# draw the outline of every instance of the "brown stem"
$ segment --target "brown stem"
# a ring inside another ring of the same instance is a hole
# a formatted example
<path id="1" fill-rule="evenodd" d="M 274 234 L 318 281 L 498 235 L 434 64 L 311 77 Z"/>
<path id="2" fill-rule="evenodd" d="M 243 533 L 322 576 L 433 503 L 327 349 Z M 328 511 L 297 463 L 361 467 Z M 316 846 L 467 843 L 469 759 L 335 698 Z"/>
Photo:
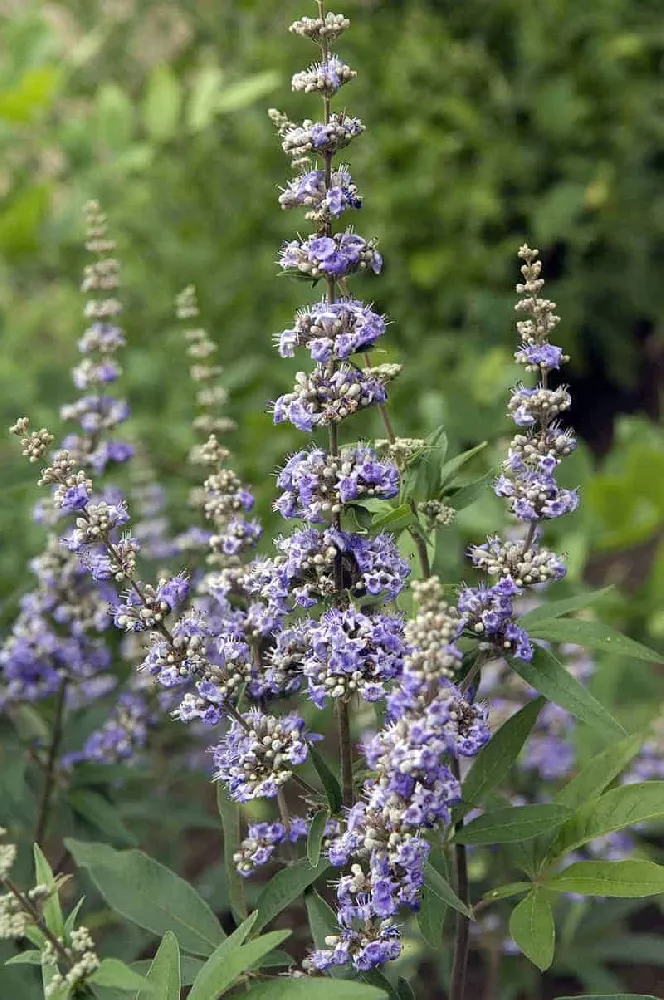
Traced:
<path id="1" fill-rule="evenodd" d="M 56 766 L 64 728 L 64 719 L 68 681 L 66 677 L 61 680 L 57 696 L 55 715 L 46 765 L 43 784 L 34 837 L 34 841 L 41 847 L 47 832 L 56 774 Z"/>
<path id="2" fill-rule="evenodd" d="M 354 800 L 353 767 L 353 760 L 348 703 L 339 697 L 336 701 L 336 713 L 341 762 L 342 796 L 343 805 L 348 808 L 352 807 Z"/>

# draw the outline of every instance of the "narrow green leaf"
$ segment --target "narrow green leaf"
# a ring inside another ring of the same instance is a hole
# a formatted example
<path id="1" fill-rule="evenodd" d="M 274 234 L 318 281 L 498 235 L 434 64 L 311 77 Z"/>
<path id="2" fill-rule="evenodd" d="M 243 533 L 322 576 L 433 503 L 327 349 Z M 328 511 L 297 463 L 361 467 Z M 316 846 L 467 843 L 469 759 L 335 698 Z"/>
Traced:
<path id="1" fill-rule="evenodd" d="M 484 441 L 449 460 L 440 468 L 440 483 L 441 487 L 447 484 L 457 472 L 473 458 L 487 447 L 488 442 Z"/>
<path id="2" fill-rule="evenodd" d="M 217 781 L 217 803 L 222 825 L 224 843 L 223 856 L 228 888 L 229 902 L 233 914 L 237 920 L 241 921 L 247 917 L 247 907 L 242 876 L 237 872 L 234 861 L 234 856 L 239 849 L 241 840 L 240 833 L 240 811 L 238 805 L 229 796 L 222 782 Z"/>
<path id="3" fill-rule="evenodd" d="M 408 527 L 417 521 L 411 509 L 410 504 L 405 504 L 401 504 L 387 513 L 379 516 L 372 521 L 372 529 L 376 531 L 387 530 L 393 532 L 398 532 Z"/>
<path id="4" fill-rule="evenodd" d="M 146 979 L 137 973 L 123 962 L 113 958 L 108 958 L 102 960 L 96 971 L 90 976 L 89 981 L 96 986 L 108 987 L 125 992 L 134 992 L 138 989 L 142 990 L 146 995 L 161 999 L 161 995 L 157 993 L 157 985 L 148 984 Z"/>
<path id="5" fill-rule="evenodd" d="M 664 893 L 664 868 L 652 862 L 643 860 L 627 860 L 614 862 L 586 861 L 573 864 L 563 871 L 548 877 L 543 884 L 545 888 L 558 892 L 604 897 L 639 898 Z"/>
<path id="6" fill-rule="evenodd" d="M 230 84 L 223 89 L 216 103 L 216 111 L 227 113 L 241 110 L 255 103 L 277 88 L 280 79 L 278 74 L 272 70 L 268 70 Z"/>
<path id="7" fill-rule="evenodd" d="M 330 866 L 326 859 L 321 860 L 315 868 L 310 865 L 307 859 L 303 859 L 277 873 L 265 887 L 258 898 L 256 909 L 258 914 L 253 931 L 258 932 L 284 909 L 296 899 L 301 896 L 306 888 L 314 883 Z"/>
<path id="8" fill-rule="evenodd" d="M 225 936 L 214 913 L 189 884 L 167 868 L 137 850 L 117 851 L 105 845 L 84 843 L 67 838 L 65 844 L 79 867 L 88 869 L 90 876 L 111 909 L 140 926 L 160 936 L 170 929 L 175 933 L 182 949 L 197 955 L 209 956 Z"/>
<path id="9" fill-rule="evenodd" d="M 178 129 L 183 100 L 182 87 L 177 77 L 169 66 L 165 64 L 160 64 L 153 69 L 150 75 L 142 110 L 144 124 L 150 138 L 159 142 L 168 140 L 174 136 Z"/>
<path id="10" fill-rule="evenodd" d="M 291 932 L 287 930 L 271 932 L 229 952 L 223 945 L 210 957 L 197 976 L 189 994 L 189 1000 L 216 1000 L 244 972 L 253 967 L 266 955 L 290 936 Z"/>
<path id="11" fill-rule="evenodd" d="M 396 988 L 383 972 L 380 969 L 376 968 L 360 974 L 360 978 L 362 982 L 379 989 L 392 1000 L 401 1000 Z"/>
<path id="12" fill-rule="evenodd" d="M 525 897 L 512 912 L 509 925 L 510 933 L 514 941 L 528 959 L 542 971 L 548 969 L 553 961 L 555 946 L 555 925 L 551 908 L 543 893 L 535 890 Z"/>
<path id="13" fill-rule="evenodd" d="M 647 821 L 664 818 L 664 781 L 653 781 L 624 785 L 606 792 L 600 798 L 586 803 L 562 826 L 548 852 L 548 859 L 554 859 L 592 840 Z"/>
<path id="14" fill-rule="evenodd" d="M 520 624 L 528 630 L 537 625 L 563 616 L 571 612 L 582 609 L 597 602 L 614 588 L 610 585 L 604 588 L 570 598 L 544 603 L 525 613 L 520 619 Z"/>
<path id="15" fill-rule="evenodd" d="M 316 948 L 321 949 L 325 947 L 325 938 L 330 935 L 335 935 L 339 933 L 339 927 L 333 910 L 322 898 L 314 888 L 308 888 L 305 892 L 305 901 L 312 937 Z"/>
<path id="16" fill-rule="evenodd" d="M 604 651 L 649 662 L 664 662 L 662 654 L 651 650 L 647 647 L 625 636 L 603 623 L 572 619 L 558 619 L 538 623 L 530 627 L 529 632 L 534 637 L 554 642 L 573 643 L 587 649 Z"/>
<path id="17" fill-rule="evenodd" d="M 463 803 L 469 807 L 481 801 L 485 795 L 501 784 L 518 757 L 530 733 L 545 702 L 541 697 L 527 704 L 518 712 L 507 720 L 474 759 L 472 766 L 463 783 Z"/>
<path id="18" fill-rule="evenodd" d="M 527 663 L 515 657 L 508 658 L 516 673 L 542 695 L 566 710 L 578 720 L 591 726 L 603 735 L 607 740 L 626 736 L 625 730 L 611 715 L 606 708 L 591 695 L 565 668 L 550 651 L 536 646 L 531 663 Z"/>
<path id="19" fill-rule="evenodd" d="M 320 860 L 322 841 L 324 836 L 325 828 L 329 818 L 329 811 L 326 809 L 319 811 L 313 818 L 311 823 L 307 841 L 307 857 L 311 866 L 315 868 L 318 864 Z"/>
<path id="20" fill-rule="evenodd" d="M 180 955 L 180 973 L 181 987 L 191 986 L 196 976 L 204 964 L 204 960 L 187 955 Z M 148 960 L 141 960 L 131 963 L 131 968 L 135 971 L 142 975 L 147 976 L 150 970 L 152 962 Z M 144 1000 L 142 996 L 136 1000 Z M 149 996 L 144 999 L 150 1000 Z M 177 999 L 179 1000 L 179 992 Z"/>
<path id="21" fill-rule="evenodd" d="M 180 1000 L 181 978 L 180 955 L 177 939 L 172 932 L 168 931 L 163 937 L 156 954 L 145 977 L 146 981 L 160 1000 Z M 145 989 L 141 989 L 136 996 L 136 1000 L 149 1000 L 150 992 Z"/>
<path id="22" fill-rule="evenodd" d="M 135 846 L 137 842 L 136 838 L 125 825 L 119 816 L 117 808 L 101 795 L 89 789 L 80 789 L 69 792 L 68 801 L 72 809 L 96 830 L 103 833 L 105 840 L 125 846 Z"/>
<path id="23" fill-rule="evenodd" d="M 258 962 L 256 967 L 261 969 L 278 968 L 282 968 L 291 966 L 295 964 L 292 956 L 287 952 L 281 949 L 274 949 L 265 956 Z"/>
<path id="24" fill-rule="evenodd" d="M 532 888 L 532 882 L 518 881 L 491 890 L 484 895 L 483 900 L 494 901 L 512 897 L 523 892 L 528 891 Z"/>
<path id="25" fill-rule="evenodd" d="M 570 810 L 564 806 L 553 804 L 544 804 L 505 808 L 489 811 L 458 830 L 454 838 L 456 842 L 472 845 L 507 843 L 528 840 L 553 830 L 570 818 Z"/>
<path id="26" fill-rule="evenodd" d="M 445 504 L 458 511 L 462 510 L 470 506 L 480 498 L 490 484 L 495 478 L 495 474 L 494 470 L 490 470 L 489 472 L 475 480 L 462 485 L 457 488 L 452 485 L 447 487 L 443 493 L 443 497 Z"/>
<path id="27" fill-rule="evenodd" d="M 402 977 L 399 977 L 397 983 L 397 992 L 400 1000 L 417 1000 L 416 994 L 408 981 Z"/>
<path id="28" fill-rule="evenodd" d="M 472 911 L 469 908 L 456 894 L 449 883 L 440 872 L 437 871 L 429 861 L 426 861 L 424 867 L 424 885 L 441 901 L 464 915 L 470 919 L 473 919 Z"/>
<path id="29" fill-rule="evenodd" d="M 339 780 L 331 770 L 322 756 L 314 746 L 311 746 L 309 750 L 309 756 L 319 776 L 325 792 L 332 815 L 336 814 L 341 811 L 342 803 L 342 795 Z"/>
<path id="30" fill-rule="evenodd" d="M 58 937 L 62 937 L 64 930 L 64 919 L 57 889 L 58 883 L 47 860 L 39 846 L 36 842 L 33 846 L 36 884 L 45 885 L 52 889 L 52 893 L 43 906 L 43 915 L 47 928 Z"/>
<path id="31" fill-rule="evenodd" d="M 386 993 L 382 989 L 352 981 L 333 980 L 324 978 L 307 978 L 299 979 L 283 977 L 276 980 L 262 983 L 250 989 L 242 998 L 248 1000 L 385 1000 Z"/>
<path id="32" fill-rule="evenodd" d="M 611 744 L 606 750 L 594 756 L 585 768 L 556 794 L 554 801 L 572 808 L 582 805 L 591 798 L 595 798 L 623 771 L 626 766 L 638 753 L 643 743 L 643 736 L 635 735 Z"/>

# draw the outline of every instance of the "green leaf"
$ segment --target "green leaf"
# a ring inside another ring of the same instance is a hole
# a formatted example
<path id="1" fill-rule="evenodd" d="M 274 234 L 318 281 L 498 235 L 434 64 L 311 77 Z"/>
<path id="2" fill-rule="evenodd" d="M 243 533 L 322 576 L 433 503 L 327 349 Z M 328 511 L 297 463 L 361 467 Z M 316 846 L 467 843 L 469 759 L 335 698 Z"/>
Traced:
<path id="1" fill-rule="evenodd" d="M 41 951 L 37 950 L 28 950 L 30 951 L 21 952 L 4 961 L 3 965 L 27 965 L 40 966 L 42 961 L 41 955 Z"/>
<path id="2" fill-rule="evenodd" d="M 501 784 L 508 774 L 519 755 L 530 733 L 545 702 L 541 697 L 530 702 L 503 724 L 492 738 L 482 749 L 476 757 L 463 783 L 463 805 L 471 806 L 482 800 L 484 796 Z"/>
<path id="3" fill-rule="evenodd" d="M 420 908 L 417 914 L 418 927 L 424 939 L 431 948 L 437 949 L 441 946 L 444 923 L 448 908 L 448 904 L 425 882 L 420 893 Z"/>
<path id="4" fill-rule="evenodd" d="M 536 646 L 531 663 L 527 663 L 515 657 L 509 657 L 510 663 L 517 674 L 540 693 L 567 711 L 577 719 L 591 726 L 603 735 L 606 739 L 626 736 L 625 730 L 611 715 L 606 708 L 591 695 L 564 667 L 549 650 Z"/>
<path id="5" fill-rule="evenodd" d="M 321 853 L 322 841 L 324 836 L 325 828 L 329 818 L 329 811 L 326 809 L 319 811 L 313 818 L 310 828 L 307 841 L 307 857 L 311 866 L 315 868 L 319 862 Z"/>
<path id="6" fill-rule="evenodd" d="M 518 894 L 531 889 L 532 882 L 518 881 L 517 882 L 509 883 L 505 885 L 489 891 L 484 895 L 483 900 L 491 901 L 495 901 L 511 897 Z"/>
<path id="7" fill-rule="evenodd" d="M 548 877 L 543 884 L 545 888 L 558 892 L 605 897 L 640 898 L 664 893 L 664 868 L 652 862 L 643 860 L 627 860 L 614 862 L 586 861 L 573 864 L 563 871 Z"/>
<path id="8" fill-rule="evenodd" d="M 426 861 L 424 867 L 424 885 L 441 901 L 461 913 L 469 919 L 473 919 L 472 911 L 469 908 L 456 894 L 449 883 L 441 873 L 435 869 L 429 861 Z"/>
<path id="9" fill-rule="evenodd" d="M 523 615 L 520 619 L 520 624 L 529 631 L 535 625 L 555 619 L 574 611 L 580 610 L 595 603 L 608 593 L 615 588 L 611 585 L 604 588 L 570 598 L 542 604 Z"/>
<path id="10" fill-rule="evenodd" d="M 664 662 L 662 655 L 627 637 L 603 623 L 572 619 L 557 619 L 538 623 L 528 629 L 531 636 L 553 642 L 574 643 L 586 649 L 598 650 L 638 659 L 651 663 L 656 662 L 660 663 Z"/>
<path id="11" fill-rule="evenodd" d="M 310 888 L 305 891 L 305 902 L 312 936 L 315 946 L 320 949 L 325 947 L 325 937 L 339 933 L 339 927 L 333 910 L 322 898 L 315 889 Z"/>
<path id="12" fill-rule="evenodd" d="M 156 954 L 145 977 L 152 992 L 157 994 L 159 1000 L 180 1000 L 181 980 L 180 954 L 177 939 L 172 932 L 168 931 L 163 937 Z M 136 996 L 136 1000 L 149 1000 L 150 990 L 141 989 Z"/>
<path id="13" fill-rule="evenodd" d="M 286 930 L 271 932 L 229 952 L 224 943 L 208 960 L 197 976 L 189 994 L 189 1000 L 215 1000 L 244 972 L 253 967 L 266 955 L 290 936 L 291 932 Z"/>
<path id="14" fill-rule="evenodd" d="M 197 955 L 209 956 L 225 936 L 214 913 L 189 884 L 167 868 L 137 850 L 117 851 L 105 845 L 84 843 L 67 838 L 65 844 L 79 867 L 88 869 L 90 876 L 111 909 L 140 926 L 160 936 L 169 930 L 174 932 L 182 949 Z"/>
<path id="15" fill-rule="evenodd" d="M 180 955 L 179 962 L 181 987 L 190 986 L 193 982 L 196 976 L 204 964 L 204 960 L 187 955 Z M 140 960 L 131 963 L 131 968 L 138 973 L 146 977 L 151 969 L 152 962 L 148 960 Z M 137 997 L 137 1000 L 144 1000 L 142 997 Z M 149 995 L 145 999 L 150 1000 Z"/>
<path id="16" fill-rule="evenodd" d="M 629 994 L 622 993 L 620 994 L 595 994 L 591 995 L 559 997 L 557 1000 L 658 1000 L 653 995 Z"/>
<path id="17" fill-rule="evenodd" d="M 142 110 L 144 124 L 150 138 L 158 142 L 163 142 L 173 137 L 177 133 L 181 114 L 183 99 L 182 88 L 180 82 L 171 69 L 165 64 L 155 66 L 150 75 Z"/>
<path id="18" fill-rule="evenodd" d="M 149 985 L 146 979 L 137 973 L 119 959 L 108 958 L 102 960 L 97 970 L 89 977 L 89 981 L 95 985 L 112 988 L 125 992 L 135 992 L 138 988 L 149 996 L 157 997 L 161 1000 L 161 995 L 156 992 L 157 986 Z"/>
<path id="19" fill-rule="evenodd" d="M 397 992 L 400 1000 L 417 1000 L 414 990 L 408 981 L 402 977 L 399 977 L 397 983 Z"/>
<path id="20" fill-rule="evenodd" d="M 267 70 L 231 84 L 223 89 L 216 103 L 216 111 L 226 113 L 234 112 L 248 107 L 263 98 L 276 89 L 280 81 L 279 74 L 272 70 Z"/>
<path id="21" fill-rule="evenodd" d="M 597 796 L 623 771 L 626 766 L 638 753 L 643 743 L 643 736 L 631 736 L 614 743 L 601 753 L 593 757 L 589 764 L 572 780 L 555 795 L 555 802 L 574 808 Z"/>
<path id="22" fill-rule="evenodd" d="M 215 116 L 221 92 L 223 73 L 219 66 L 212 64 L 200 68 L 195 77 L 191 89 L 186 114 L 188 128 L 194 131 L 202 131 L 210 125 Z"/>
<path id="23" fill-rule="evenodd" d="M 342 794 L 339 780 L 331 770 L 324 759 L 315 747 L 311 746 L 309 750 L 309 756 L 319 776 L 325 792 L 332 815 L 339 813 L 342 807 Z"/>
<path id="24" fill-rule="evenodd" d="M 236 919 L 241 921 L 247 917 L 247 907 L 242 876 L 237 871 L 234 861 L 234 856 L 239 850 L 241 840 L 240 833 L 240 811 L 238 805 L 229 796 L 222 782 L 217 781 L 217 803 L 222 825 L 224 844 L 223 857 L 228 889 L 229 902 L 232 912 Z"/>
<path id="25" fill-rule="evenodd" d="M 412 524 L 416 523 L 416 519 L 409 504 L 404 503 L 391 510 L 387 513 L 380 515 L 373 520 L 371 526 L 373 530 L 378 531 L 387 530 L 396 533 L 408 527 Z"/>
<path id="26" fill-rule="evenodd" d="M 102 84 L 97 93 L 96 103 L 97 107 L 97 139 L 110 153 L 125 149 L 131 142 L 134 124 L 134 107 L 131 100 L 124 90 L 115 83 L 107 82 Z"/>
<path id="27" fill-rule="evenodd" d="M 350 981 L 334 980 L 323 978 L 310 978 L 298 979 L 282 977 L 276 980 L 259 984 L 242 996 L 250 1000 L 385 1000 L 386 993 L 379 988 Z"/>
<path id="28" fill-rule="evenodd" d="M 495 479 L 495 472 L 491 470 L 477 479 L 457 487 L 452 486 L 447 487 L 443 495 L 444 502 L 455 510 L 460 511 L 470 506 L 478 500 L 482 495 L 491 482 Z"/>
<path id="29" fill-rule="evenodd" d="M 136 838 L 128 829 L 120 818 L 117 808 L 101 795 L 89 789 L 81 789 L 69 792 L 68 801 L 73 811 L 89 823 L 92 827 L 101 832 L 109 842 L 124 845 L 135 846 L 137 842 Z"/>
<path id="30" fill-rule="evenodd" d="M 592 840 L 647 821 L 664 818 L 664 781 L 651 781 L 629 784 L 608 791 L 599 798 L 585 803 L 562 826 L 548 852 L 548 859 L 554 859 Z"/>
<path id="31" fill-rule="evenodd" d="M 531 839 L 551 831 L 570 818 L 570 809 L 556 804 L 544 804 L 503 808 L 489 811 L 458 830 L 453 838 L 456 842 L 471 845 L 509 843 Z"/>
<path id="32" fill-rule="evenodd" d="M 441 487 L 446 486 L 456 474 L 465 465 L 473 458 L 487 447 L 488 442 L 484 441 L 446 462 L 440 469 L 440 483 Z"/>
<path id="33" fill-rule="evenodd" d="M 441 426 L 427 438 L 424 448 L 412 458 L 402 476 L 401 483 L 401 492 L 403 501 L 417 500 L 422 501 L 436 499 L 440 492 L 442 481 L 442 471 L 448 445 L 447 438 L 444 430 Z"/>
<path id="34" fill-rule="evenodd" d="M 277 873 L 265 887 L 258 898 L 256 909 L 258 914 L 253 930 L 258 932 L 297 898 L 301 896 L 306 888 L 314 883 L 331 866 L 326 859 L 321 860 L 315 868 L 310 865 L 307 859 L 303 859 Z"/>
<path id="35" fill-rule="evenodd" d="M 555 945 L 555 925 L 551 907 L 541 891 L 534 890 L 525 897 L 512 912 L 509 924 L 510 933 L 514 941 L 528 959 L 542 971 L 548 969 L 553 961 Z"/>
<path id="36" fill-rule="evenodd" d="M 64 929 L 64 919 L 57 889 L 58 883 L 45 856 L 36 842 L 33 846 L 36 884 L 46 885 L 53 890 L 43 907 L 43 915 L 46 926 L 50 932 L 59 937 L 63 936 Z"/>

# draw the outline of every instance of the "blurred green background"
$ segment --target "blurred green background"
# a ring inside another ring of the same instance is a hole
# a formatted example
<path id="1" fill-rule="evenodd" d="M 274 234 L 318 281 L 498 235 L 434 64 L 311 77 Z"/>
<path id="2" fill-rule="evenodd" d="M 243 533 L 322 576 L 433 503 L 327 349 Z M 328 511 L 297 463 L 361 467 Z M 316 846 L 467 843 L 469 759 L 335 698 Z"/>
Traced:
<path id="1" fill-rule="evenodd" d="M 359 279 L 354 288 L 393 319 L 383 359 L 404 361 L 404 375 L 392 393 L 400 431 L 419 435 L 443 423 L 455 450 L 490 439 L 480 465 L 497 465 L 506 434 L 505 397 L 513 380 L 515 252 L 525 238 L 542 249 L 550 293 L 558 303 L 575 402 L 572 420 L 587 442 L 568 465 L 568 482 L 583 487 L 583 506 L 560 526 L 573 578 L 618 583 L 613 612 L 617 625 L 655 640 L 664 637 L 664 435 L 656 423 L 664 353 L 661 332 L 664 309 L 664 86 L 664 24 L 660 0 L 548 0 L 544 5 L 505 0 L 354 0 L 340 6 L 354 21 L 339 50 L 360 73 L 342 96 L 369 129 L 350 151 L 354 175 L 366 202 L 357 226 L 366 235 L 378 234 L 387 262 L 382 280 Z M 293 429 L 273 428 L 265 403 L 288 388 L 297 363 L 277 362 L 271 338 L 290 321 L 295 305 L 317 294 L 276 274 L 277 248 L 301 222 L 275 204 L 288 167 L 265 112 L 273 104 L 295 117 L 317 114 L 314 100 L 290 94 L 290 75 L 315 53 L 285 30 L 292 19 L 315 8 L 305 0 L 179 0 L 171 3 L 146 0 L 1 1 L 0 6 L 0 415 L 6 424 L 25 411 L 53 426 L 58 406 L 73 396 L 68 374 L 83 324 L 78 283 L 82 264 L 82 206 L 90 196 L 102 200 L 121 249 L 128 344 L 125 387 L 134 409 L 134 426 L 167 486 L 176 520 L 184 491 L 178 480 L 189 444 L 192 397 L 180 334 L 173 321 L 173 297 L 187 283 L 197 284 L 205 321 L 219 343 L 233 414 L 241 425 L 233 444 L 242 473 L 258 490 L 260 512 L 269 518 L 274 466 L 303 439 Z M 41 535 L 28 518 L 35 491 L 9 440 L 0 437 L 3 471 L 0 588 L 7 617 Z M 502 507 L 488 494 L 461 515 L 444 545 L 444 569 L 459 576 L 465 541 L 501 527 Z"/>

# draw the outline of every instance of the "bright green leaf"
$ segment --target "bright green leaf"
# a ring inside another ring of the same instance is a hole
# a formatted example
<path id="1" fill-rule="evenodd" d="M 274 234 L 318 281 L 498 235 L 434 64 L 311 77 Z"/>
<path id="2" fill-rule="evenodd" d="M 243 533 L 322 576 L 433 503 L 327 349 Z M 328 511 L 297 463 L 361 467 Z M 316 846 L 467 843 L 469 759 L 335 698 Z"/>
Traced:
<path id="1" fill-rule="evenodd" d="M 532 963 L 543 971 L 549 968 L 553 960 L 555 945 L 555 925 L 551 907 L 542 892 L 535 890 L 527 895 L 512 912 L 509 924 L 510 933 L 515 943 Z"/>
<path id="2" fill-rule="evenodd" d="M 550 651 L 536 646 L 531 663 L 527 663 L 515 657 L 508 658 L 516 673 L 542 695 L 566 710 L 578 720 L 587 724 L 602 734 L 607 739 L 626 736 L 625 730 L 597 700 L 565 668 Z"/>
<path id="3" fill-rule="evenodd" d="M 643 743 L 643 736 L 631 736 L 612 744 L 601 753 L 594 756 L 585 768 L 556 794 L 555 802 L 574 808 L 599 795 L 623 770 L 639 751 Z"/>
<path id="4" fill-rule="evenodd" d="M 151 139 L 161 142 L 171 139 L 177 133 L 180 119 L 183 97 L 182 88 L 180 82 L 168 65 L 163 64 L 155 67 L 150 76 L 142 110 L 144 124 Z"/>
<path id="5" fill-rule="evenodd" d="M 546 888 L 557 892 L 572 893 L 590 896 L 630 898 L 640 898 L 664 893 L 664 868 L 652 862 L 643 860 L 627 860 L 613 862 L 591 861 L 577 862 L 563 871 L 548 877 L 543 883 Z"/>
<path id="6" fill-rule="evenodd" d="M 34 843 L 33 848 L 35 871 L 35 880 L 36 884 L 44 885 L 53 890 L 43 906 L 43 915 L 47 929 L 58 937 L 62 937 L 64 930 L 64 919 L 57 889 L 58 883 L 48 862 L 38 844 Z"/>
<path id="7" fill-rule="evenodd" d="M 392 532 L 398 532 L 408 527 L 416 522 L 416 519 L 409 504 L 401 504 L 387 513 L 379 515 L 373 520 L 371 525 L 373 530 L 378 531 L 386 530 Z"/>
<path id="8" fill-rule="evenodd" d="M 168 930 L 164 936 L 156 954 L 145 977 L 152 993 L 156 993 L 160 1000 L 180 1000 L 181 980 L 181 971 L 180 954 L 177 940 L 174 934 Z M 136 996 L 136 1000 L 149 1000 L 150 990 L 141 989 Z"/>
<path id="9" fill-rule="evenodd" d="M 592 840 L 647 821 L 664 818 L 664 781 L 652 781 L 629 784 L 610 790 L 597 799 L 587 802 L 562 826 L 548 852 L 548 858 L 554 859 Z"/>
<path id="10" fill-rule="evenodd" d="M 279 76 L 275 71 L 269 70 L 233 83 L 223 89 L 216 103 L 216 111 L 226 113 L 238 111 L 250 106 L 274 91 L 279 84 L 280 80 Z"/>
<path id="11" fill-rule="evenodd" d="M 530 702 L 504 723 L 476 757 L 463 783 L 463 804 L 469 806 L 474 805 L 503 782 L 519 755 L 530 733 L 545 702 L 541 697 Z"/>
<path id="12" fill-rule="evenodd" d="M 483 900 L 494 901 L 511 897 L 531 889 L 533 883 L 522 881 L 510 883 L 489 891 L 484 895 Z"/>
<path id="13" fill-rule="evenodd" d="M 214 913 L 189 884 L 167 868 L 137 850 L 116 851 L 106 845 L 85 843 L 67 839 L 65 844 L 79 867 L 88 869 L 90 876 L 111 909 L 140 926 L 160 936 L 169 930 L 174 932 L 183 950 L 198 955 L 209 956 L 225 936 Z"/>
<path id="14" fill-rule="evenodd" d="M 570 815 L 570 810 L 566 807 L 554 804 L 542 804 L 511 807 L 489 811 L 458 830 L 453 839 L 457 842 L 470 845 L 509 843 L 531 839 L 551 831 L 562 824 Z"/>
<path id="15" fill-rule="evenodd" d="M 25 964 L 34 966 L 41 965 L 41 951 L 37 950 L 28 950 L 30 951 L 21 952 L 4 961 L 3 965 L 21 965 Z"/>
<path id="16" fill-rule="evenodd" d="M 201 131 L 209 126 L 213 120 L 216 113 L 222 87 L 223 75 L 219 66 L 211 64 L 200 68 L 192 84 L 186 115 L 189 128 L 194 131 Z"/>
<path id="17" fill-rule="evenodd" d="M 296 899 L 301 896 L 306 888 L 314 883 L 330 866 L 328 861 L 324 858 L 314 869 L 309 863 L 307 859 L 303 859 L 277 873 L 264 888 L 258 899 L 256 908 L 258 915 L 253 930 L 258 932 Z"/>
<path id="18" fill-rule="evenodd" d="M 189 994 L 189 1000 L 215 1000 L 244 972 L 253 967 L 266 955 L 290 936 L 290 930 L 271 932 L 229 952 L 224 943 L 208 960 L 197 976 Z"/>
<path id="19" fill-rule="evenodd" d="M 111 82 L 105 82 L 99 89 L 96 102 L 97 136 L 100 143 L 110 152 L 117 152 L 124 149 L 130 144 L 134 126 L 134 107 L 132 101 L 125 91 L 116 84 Z"/>
<path id="20" fill-rule="evenodd" d="M 487 447 L 488 442 L 484 441 L 446 462 L 440 469 L 440 483 L 441 487 L 447 485 L 456 474 L 464 466 Z"/>

